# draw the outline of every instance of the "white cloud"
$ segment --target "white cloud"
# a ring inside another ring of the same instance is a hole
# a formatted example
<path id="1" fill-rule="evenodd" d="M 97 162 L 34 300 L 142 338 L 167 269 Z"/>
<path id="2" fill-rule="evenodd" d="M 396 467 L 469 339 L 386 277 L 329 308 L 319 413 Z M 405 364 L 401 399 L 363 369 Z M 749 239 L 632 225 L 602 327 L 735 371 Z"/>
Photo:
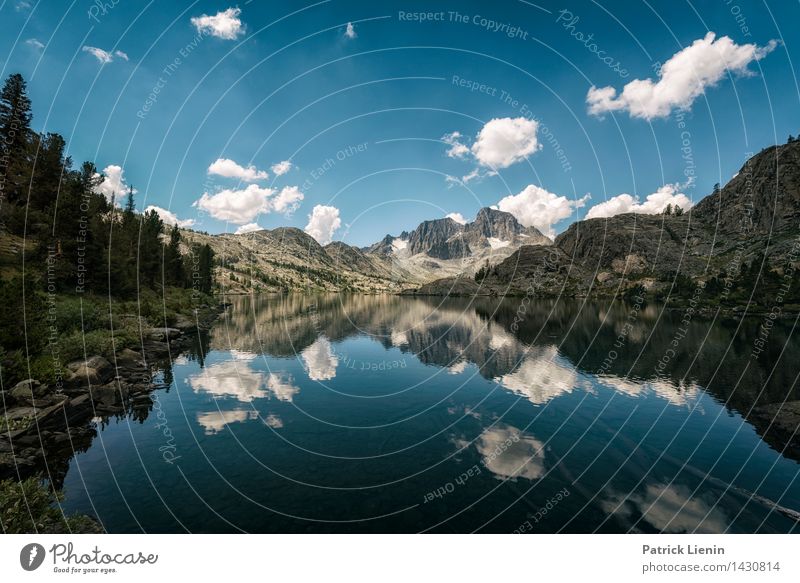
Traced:
<path id="1" fill-rule="evenodd" d="M 516 118 L 495 118 L 486 123 L 479 133 L 471 148 L 471 152 L 479 163 L 490 168 L 506 168 L 515 163 L 523 160 L 541 148 L 537 136 L 538 122 L 522 117 Z"/>
<path id="2" fill-rule="evenodd" d="M 268 378 L 267 383 L 267 388 L 272 396 L 281 401 L 292 402 L 295 395 L 300 392 L 300 388 L 293 384 L 294 380 L 289 373 L 271 373 Z"/>
<path id="3" fill-rule="evenodd" d="M 508 425 L 499 424 L 484 431 L 475 443 L 476 448 L 483 457 L 483 463 L 485 467 L 495 474 L 498 479 L 508 479 L 515 482 L 517 478 L 524 478 L 530 480 L 537 480 L 545 474 L 545 447 L 543 443 L 515 427 Z"/>
<path id="4" fill-rule="evenodd" d="M 346 28 L 344 35 L 346 38 L 350 39 L 354 39 L 357 37 L 357 33 L 355 31 L 354 24 L 353 26 L 352 22 L 348 22 Z"/>
<path id="5" fill-rule="evenodd" d="M 125 183 L 124 172 L 121 166 L 117 165 L 108 165 L 103 170 L 102 174 L 104 177 L 103 181 L 93 190 L 98 194 L 102 194 L 110 201 L 114 195 L 116 204 L 120 204 L 124 197 L 129 192 L 129 185 Z M 101 174 L 95 174 L 95 178 L 99 178 Z M 138 190 L 134 189 L 134 195 Z"/>
<path id="6" fill-rule="evenodd" d="M 292 162 L 288 160 L 284 160 L 271 166 L 271 171 L 277 176 L 283 175 L 287 173 L 291 170 L 293 166 Z"/>
<path id="7" fill-rule="evenodd" d="M 268 179 L 268 173 L 257 169 L 253 164 L 245 168 L 233 160 L 229 159 L 219 158 L 208 167 L 208 174 L 212 175 L 216 175 L 228 178 L 235 178 L 247 182 L 253 182 Z"/>
<path id="8" fill-rule="evenodd" d="M 339 361 L 334 352 L 330 341 L 324 337 L 319 337 L 315 342 L 302 351 L 302 356 L 308 375 L 311 380 L 320 381 L 333 379 L 336 375 L 336 370 Z"/>
<path id="9" fill-rule="evenodd" d="M 468 147 L 460 142 L 463 136 L 457 131 L 442 136 L 441 140 L 451 147 L 447 150 L 447 156 L 453 158 L 465 158 L 470 151 Z"/>
<path id="10" fill-rule="evenodd" d="M 252 222 L 259 214 L 269 212 L 270 208 L 270 196 L 275 193 L 274 189 L 262 187 L 252 184 L 242 190 L 225 189 L 214 194 L 205 193 L 192 205 L 208 212 L 213 218 L 242 225 Z"/>
<path id="11" fill-rule="evenodd" d="M 208 34 L 226 40 L 234 40 L 239 36 L 244 33 L 245 29 L 239 17 L 241 13 L 241 9 L 232 7 L 220 12 L 213 16 L 204 14 L 198 17 L 191 17 L 191 24 L 196 28 L 199 33 Z"/>
<path id="12" fill-rule="evenodd" d="M 309 220 L 305 228 L 305 232 L 309 234 L 321 244 L 324 245 L 331 242 L 334 233 L 341 225 L 341 220 L 339 215 L 339 211 L 336 207 L 323 205 L 316 205 L 308 216 Z"/>
<path id="13" fill-rule="evenodd" d="M 660 214 L 669 204 L 674 208 L 679 205 L 682 209 L 687 210 L 692 207 L 693 203 L 687 196 L 679 191 L 681 184 L 668 184 L 661 187 L 654 193 L 647 196 L 645 202 L 641 203 L 637 198 L 628 194 L 620 194 L 606 201 L 593 206 L 586 215 L 586 219 L 597 218 L 606 218 L 625 213 L 652 214 Z"/>
<path id="14" fill-rule="evenodd" d="M 98 59 L 98 61 L 104 64 L 113 62 L 113 57 L 112 53 L 111 53 L 99 48 L 90 46 L 83 46 L 82 50 L 91 54 Z"/>
<path id="15" fill-rule="evenodd" d="M 689 109 L 693 102 L 709 88 L 716 86 L 728 72 L 743 75 L 749 74 L 748 67 L 751 62 L 761 60 L 775 48 L 776 42 L 771 40 L 764 48 L 753 44 L 738 45 L 726 35 L 715 40 L 716 34 L 709 31 L 703 39 L 699 39 L 675 54 L 663 64 L 658 74 L 659 80 L 637 79 L 626 84 L 619 96 L 612 86 L 600 88 L 592 86 L 586 96 L 590 114 L 599 115 L 612 111 L 628 111 L 630 116 L 649 120 L 670 115 L 673 109 Z"/>
<path id="16" fill-rule="evenodd" d="M 463 183 L 467 183 L 475 179 L 482 178 L 482 175 L 477 167 L 470 172 L 462 177 Z"/>
<path id="17" fill-rule="evenodd" d="M 271 208 L 278 213 L 291 214 L 297 209 L 300 203 L 304 198 L 303 194 L 297 186 L 285 186 L 272 201 Z"/>
<path id="18" fill-rule="evenodd" d="M 517 195 L 510 195 L 500 200 L 495 208 L 512 214 L 525 227 L 533 226 L 546 235 L 552 238 L 555 234 L 553 226 L 560 221 L 571 216 L 574 210 L 585 205 L 588 195 L 578 200 L 571 200 L 563 196 L 557 195 L 535 185 L 529 185 Z"/>
<path id="19" fill-rule="evenodd" d="M 110 63 L 114 61 L 115 56 L 126 61 L 130 61 L 127 54 L 120 50 L 113 51 L 113 53 L 96 47 L 88 46 L 83 46 L 82 50 L 91 54 L 100 62 L 104 64 Z M 30 41 L 34 41 L 43 47 L 36 39 L 30 39 Z"/>
<path id="20" fill-rule="evenodd" d="M 207 366 L 197 374 L 189 376 L 187 381 L 194 391 L 200 393 L 207 393 L 215 397 L 233 397 L 242 402 L 250 402 L 257 398 L 266 396 L 263 388 L 265 381 L 263 373 L 252 369 L 248 363 L 233 360 Z"/>
<path id="21" fill-rule="evenodd" d="M 234 234 L 239 235 L 257 231 L 262 230 L 262 227 L 255 223 L 249 223 L 239 227 Z"/>
<path id="22" fill-rule="evenodd" d="M 195 219 L 188 219 L 182 220 L 178 219 L 177 215 L 166 209 L 154 205 L 150 205 L 145 208 L 145 213 L 151 211 L 155 211 L 166 225 L 170 225 L 171 226 L 176 225 L 180 228 L 188 228 L 195 224 Z"/>
<path id="23" fill-rule="evenodd" d="M 462 225 L 468 223 L 467 219 L 464 218 L 462 214 L 455 212 L 454 213 L 450 213 L 446 215 L 446 218 L 449 218 Z"/>
<path id="24" fill-rule="evenodd" d="M 15 5 L 15 9 L 17 12 L 21 12 L 29 10 L 31 6 L 30 2 L 23 0 L 19 0 Z"/>
<path id="25" fill-rule="evenodd" d="M 209 412 L 197 413 L 197 423 L 204 428 L 206 435 L 212 435 L 220 432 L 228 425 L 234 423 L 239 423 L 258 418 L 258 412 L 254 410 L 242 410 L 222 411 L 218 410 Z"/>
<path id="26" fill-rule="evenodd" d="M 32 47 L 36 50 L 41 50 L 46 46 L 36 38 L 30 38 L 25 41 L 25 45 L 26 44 Z"/>
<path id="27" fill-rule="evenodd" d="M 718 500 L 709 495 L 706 500 L 684 484 L 649 484 L 643 492 L 631 492 L 613 495 L 607 500 L 601 501 L 601 507 L 606 513 L 614 515 L 632 525 L 644 520 L 659 532 L 672 533 L 715 534 L 726 531 L 732 521 L 723 510 L 718 507 Z"/>

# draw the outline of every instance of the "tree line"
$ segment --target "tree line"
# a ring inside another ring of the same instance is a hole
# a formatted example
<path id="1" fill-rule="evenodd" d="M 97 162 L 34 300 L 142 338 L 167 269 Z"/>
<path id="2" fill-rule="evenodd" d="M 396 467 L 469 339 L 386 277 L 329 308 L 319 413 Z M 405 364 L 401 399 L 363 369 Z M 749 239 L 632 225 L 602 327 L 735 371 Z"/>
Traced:
<path id="1" fill-rule="evenodd" d="M 155 211 L 137 211 L 134 188 L 107 196 L 98 189 L 105 179 L 92 162 L 84 162 L 76 169 L 67 153 L 65 139 L 55 132 L 38 133 L 32 129 L 32 107 L 22 75 L 12 74 L 6 80 L 0 92 L 0 300 L 0 353 L 35 347 L 36 342 L 27 344 L 22 330 L 45 309 L 47 298 L 59 297 L 110 298 L 114 300 L 135 300 L 146 294 L 163 294 L 174 288 L 185 288 L 208 294 L 213 290 L 214 254 L 209 245 L 186 245 L 178 227 L 166 225 Z"/>
<path id="2" fill-rule="evenodd" d="M 97 190 L 105 178 L 90 161 L 75 169 L 71 158 L 65 154 L 65 139 L 57 133 L 37 133 L 31 129 L 31 104 L 23 77 L 14 73 L 7 78 L 0 94 L 0 202 L 3 219 L 0 230 L 23 237 L 35 247 L 26 256 L 27 266 L 48 274 L 48 287 L 63 292 L 108 294 L 121 298 L 134 296 L 140 287 L 157 288 L 162 286 L 195 287 L 210 293 L 213 283 L 213 253 L 208 245 L 196 246 L 187 254 L 181 254 L 181 233 L 176 225 L 169 228 L 155 211 L 137 212 L 134 189 L 107 197 Z"/>

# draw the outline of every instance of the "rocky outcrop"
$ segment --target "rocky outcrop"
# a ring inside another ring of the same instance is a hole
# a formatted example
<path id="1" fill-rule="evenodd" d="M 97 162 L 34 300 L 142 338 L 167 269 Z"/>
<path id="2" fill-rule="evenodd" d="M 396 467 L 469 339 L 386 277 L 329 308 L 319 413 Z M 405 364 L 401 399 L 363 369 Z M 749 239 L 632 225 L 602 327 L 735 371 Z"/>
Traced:
<path id="1" fill-rule="evenodd" d="M 523 227 L 511 213 L 485 207 L 479 211 L 474 221 L 465 225 L 464 230 L 465 238 L 474 245 L 487 245 L 491 246 L 490 239 L 515 245 L 523 243 L 529 245 L 550 245 L 551 240 L 534 227 Z"/>
<path id="2" fill-rule="evenodd" d="M 471 255 L 469 246 L 463 237 L 464 231 L 464 226 L 449 218 L 423 221 L 410 235 L 408 241 L 408 249 L 411 255 L 425 254 L 431 257 L 445 260 L 462 258 Z"/>

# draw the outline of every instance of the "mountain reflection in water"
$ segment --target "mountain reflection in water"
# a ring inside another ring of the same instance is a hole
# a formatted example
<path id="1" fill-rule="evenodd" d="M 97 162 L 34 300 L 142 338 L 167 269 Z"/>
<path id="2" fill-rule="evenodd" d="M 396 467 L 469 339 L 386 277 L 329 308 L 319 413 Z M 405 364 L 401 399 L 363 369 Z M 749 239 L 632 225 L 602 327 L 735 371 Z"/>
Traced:
<path id="1" fill-rule="evenodd" d="M 751 358 L 759 321 L 687 319 L 658 305 L 585 304 L 575 301 L 532 301 L 521 312 L 519 299 L 456 299 L 347 295 L 238 297 L 197 352 L 177 358 L 163 373 L 170 389 L 158 392 L 159 416 L 144 411 L 105 425 L 92 445 L 72 459 L 65 480 L 66 508 L 96 513 L 111 532 L 413 532 L 417 531 L 554 532 L 787 532 L 795 528 L 800 501 L 799 465 L 781 435 L 767 430 L 769 424 L 744 420 L 754 408 L 798 399 L 794 378 L 799 347 L 788 326 L 775 325 L 767 349 Z M 168 425 L 177 458 L 169 463 L 162 454 Z M 538 511 L 548 503 L 552 508 L 543 519 Z"/>

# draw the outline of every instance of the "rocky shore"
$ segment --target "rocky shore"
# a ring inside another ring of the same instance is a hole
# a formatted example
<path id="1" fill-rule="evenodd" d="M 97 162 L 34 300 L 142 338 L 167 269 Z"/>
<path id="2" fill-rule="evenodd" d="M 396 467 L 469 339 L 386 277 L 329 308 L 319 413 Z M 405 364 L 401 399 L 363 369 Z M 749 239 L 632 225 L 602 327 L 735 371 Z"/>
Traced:
<path id="1" fill-rule="evenodd" d="M 146 416 L 153 404 L 150 393 L 164 386 L 154 382 L 154 375 L 167 363 L 200 339 L 202 332 L 208 329 L 226 305 L 202 306 L 191 316 L 179 316 L 173 327 L 143 329 L 139 351 L 126 348 L 119 351 L 109 359 L 96 355 L 68 363 L 64 368 L 63 379 L 57 384 L 46 384 L 34 379 L 23 380 L 8 390 L 0 391 L 0 479 L 21 480 L 34 475 L 40 475 L 57 484 L 62 480 L 69 460 L 75 452 L 85 450 L 97 432 L 91 420 L 125 414 Z"/>

